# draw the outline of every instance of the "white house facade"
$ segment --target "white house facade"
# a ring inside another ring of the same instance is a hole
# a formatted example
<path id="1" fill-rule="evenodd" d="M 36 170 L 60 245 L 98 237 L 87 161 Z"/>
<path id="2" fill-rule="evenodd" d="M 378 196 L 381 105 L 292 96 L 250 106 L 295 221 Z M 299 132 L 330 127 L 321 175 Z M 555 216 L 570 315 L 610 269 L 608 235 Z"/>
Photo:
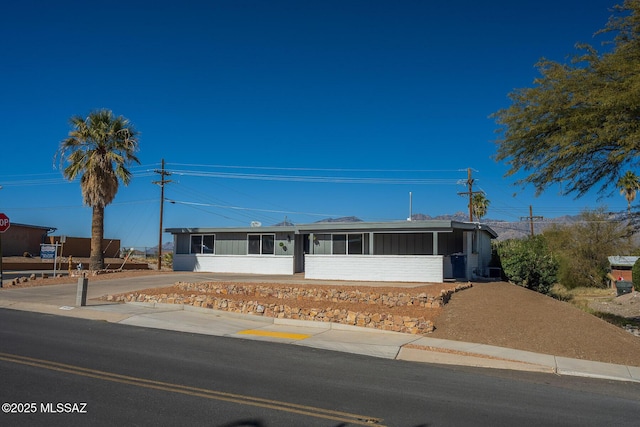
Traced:
<path id="1" fill-rule="evenodd" d="M 170 228 L 165 231 L 174 235 L 174 252 L 173 267 L 175 271 L 187 271 L 289 275 L 303 272 L 306 279 L 411 282 L 442 282 L 449 279 L 466 280 L 488 276 L 491 257 L 491 239 L 498 237 L 492 229 L 482 224 L 443 220 L 393 222 L 331 222 L 281 226 L 230 228 Z"/>

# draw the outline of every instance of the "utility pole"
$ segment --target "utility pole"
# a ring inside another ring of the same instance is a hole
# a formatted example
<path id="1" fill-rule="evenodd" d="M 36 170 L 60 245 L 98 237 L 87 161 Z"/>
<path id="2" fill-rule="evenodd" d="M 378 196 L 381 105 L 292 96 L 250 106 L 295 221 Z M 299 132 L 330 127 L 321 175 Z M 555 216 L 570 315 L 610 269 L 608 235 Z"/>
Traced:
<path id="1" fill-rule="evenodd" d="M 473 191 L 473 186 L 474 180 L 472 177 L 472 172 L 471 168 L 467 168 L 467 179 L 466 183 L 468 191 L 464 192 L 459 192 L 456 194 L 464 196 L 468 194 L 469 222 L 473 222 L 473 195 L 475 194 L 482 193 L 482 191 Z"/>
<path id="2" fill-rule="evenodd" d="M 157 170 L 153 171 L 161 176 L 159 181 L 154 181 L 151 183 L 159 185 L 161 189 L 160 208 L 159 232 L 158 255 L 158 263 L 157 265 L 158 271 L 161 271 L 162 265 L 162 244 L 163 222 L 164 191 L 164 185 L 172 181 L 164 179 L 172 173 L 165 171 L 165 161 L 166 160 L 162 159 L 161 170 Z"/>
<path id="3" fill-rule="evenodd" d="M 543 219 L 545 217 L 541 216 L 534 216 L 533 213 L 532 209 L 532 205 L 529 206 L 530 215 L 527 217 L 521 217 L 520 220 L 523 221 L 529 220 L 530 224 L 530 233 L 531 237 L 534 237 L 534 221 L 539 221 Z"/>

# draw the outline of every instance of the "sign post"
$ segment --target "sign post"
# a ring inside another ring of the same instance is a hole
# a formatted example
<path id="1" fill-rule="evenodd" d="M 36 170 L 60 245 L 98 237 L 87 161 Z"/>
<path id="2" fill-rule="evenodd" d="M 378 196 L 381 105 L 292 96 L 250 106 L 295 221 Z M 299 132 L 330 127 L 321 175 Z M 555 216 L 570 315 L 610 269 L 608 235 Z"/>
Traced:
<path id="1" fill-rule="evenodd" d="M 42 261 L 45 262 L 51 260 L 53 261 L 53 277 L 56 277 L 57 271 L 56 272 L 57 266 L 57 250 L 60 245 L 57 243 L 52 244 L 41 244 L 40 256 Z"/>
<path id="2" fill-rule="evenodd" d="M 10 227 L 10 221 L 7 215 L 3 213 L 0 213 L 0 288 L 4 287 L 3 286 L 3 269 L 2 260 L 3 256 L 2 249 L 2 234 L 7 231 Z"/>

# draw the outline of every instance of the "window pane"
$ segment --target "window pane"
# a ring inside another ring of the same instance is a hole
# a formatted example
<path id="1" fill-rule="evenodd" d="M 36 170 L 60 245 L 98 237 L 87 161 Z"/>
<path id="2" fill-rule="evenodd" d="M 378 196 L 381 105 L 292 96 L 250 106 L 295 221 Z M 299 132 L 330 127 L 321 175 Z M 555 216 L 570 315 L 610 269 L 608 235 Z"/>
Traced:
<path id="1" fill-rule="evenodd" d="M 197 253 L 195 254 L 201 253 L 202 240 L 202 236 L 200 235 L 192 235 L 191 238 L 191 253 Z"/>
<path id="2" fill-rule="evenodd" d="M 203 237 L 203 244 L 202 249 L 203 253 L 213 254 L 214 252 L 214 236 L 212 235 L 206 235 L 204 236 Z"/>
<path id="3" fill-rule="evenodd" d="M 314 245 L 313 250 L 313 254 L 331 254 L 331 234 L 315 234 L 313 244 Z"/>
<path id="4" fill-rule="evenodd" d="M 275 246 L 275 235 L 262 235 L 262 254 L 274 254 Z"/>
<path id="5" fill-rule="evenodd" d="M 249 235 L 248 238 L 248 253 L 251 254 L 260 254 L 260 235 Z"/>
<path id="6" fill-rule="evenodd" d="M 349 234 L 348 251 L 349 254 L 362 254 L 363 252 L 363 238 L 362 234 Z"/>
<path id="7" fill-rule="evenodd" d="M 333 237 L 333 254 L 346 254 L 346 235 L 344 234 L 334 234 Z"/>

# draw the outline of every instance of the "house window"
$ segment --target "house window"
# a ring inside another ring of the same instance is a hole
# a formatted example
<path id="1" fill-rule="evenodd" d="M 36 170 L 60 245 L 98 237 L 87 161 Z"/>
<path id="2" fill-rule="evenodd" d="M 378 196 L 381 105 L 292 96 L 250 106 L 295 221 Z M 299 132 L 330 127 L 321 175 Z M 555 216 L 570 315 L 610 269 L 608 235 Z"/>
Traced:
<path id="1" fill-rule="evenodd" d="M 253 234 L 248 236 L 248 254 L 260 254 L 264 255 L 269 254 L 275 254 L 275 234 Z"/>
<path id="2" fill-rule="evenodd" d="M 332 253 L 335 254 L 346 254 L 346 234 L 335 234 L 332 236 L 333 240 L 333 246 Z"/>
<path id="3" fill-rule="evenodd" d="M 191 254 L 213 254 L 215 246 L 215 235 L 191 235 Z"/>
<path id="4" fill-rule="evenodd" d="M 352 233 L 350 234 L 333 234 L 332 237 L 333 249 L 332 253 L 337 255 L 340 254 L 364 254 L 363 247 L 363 234 L 359 233 Z"/>

